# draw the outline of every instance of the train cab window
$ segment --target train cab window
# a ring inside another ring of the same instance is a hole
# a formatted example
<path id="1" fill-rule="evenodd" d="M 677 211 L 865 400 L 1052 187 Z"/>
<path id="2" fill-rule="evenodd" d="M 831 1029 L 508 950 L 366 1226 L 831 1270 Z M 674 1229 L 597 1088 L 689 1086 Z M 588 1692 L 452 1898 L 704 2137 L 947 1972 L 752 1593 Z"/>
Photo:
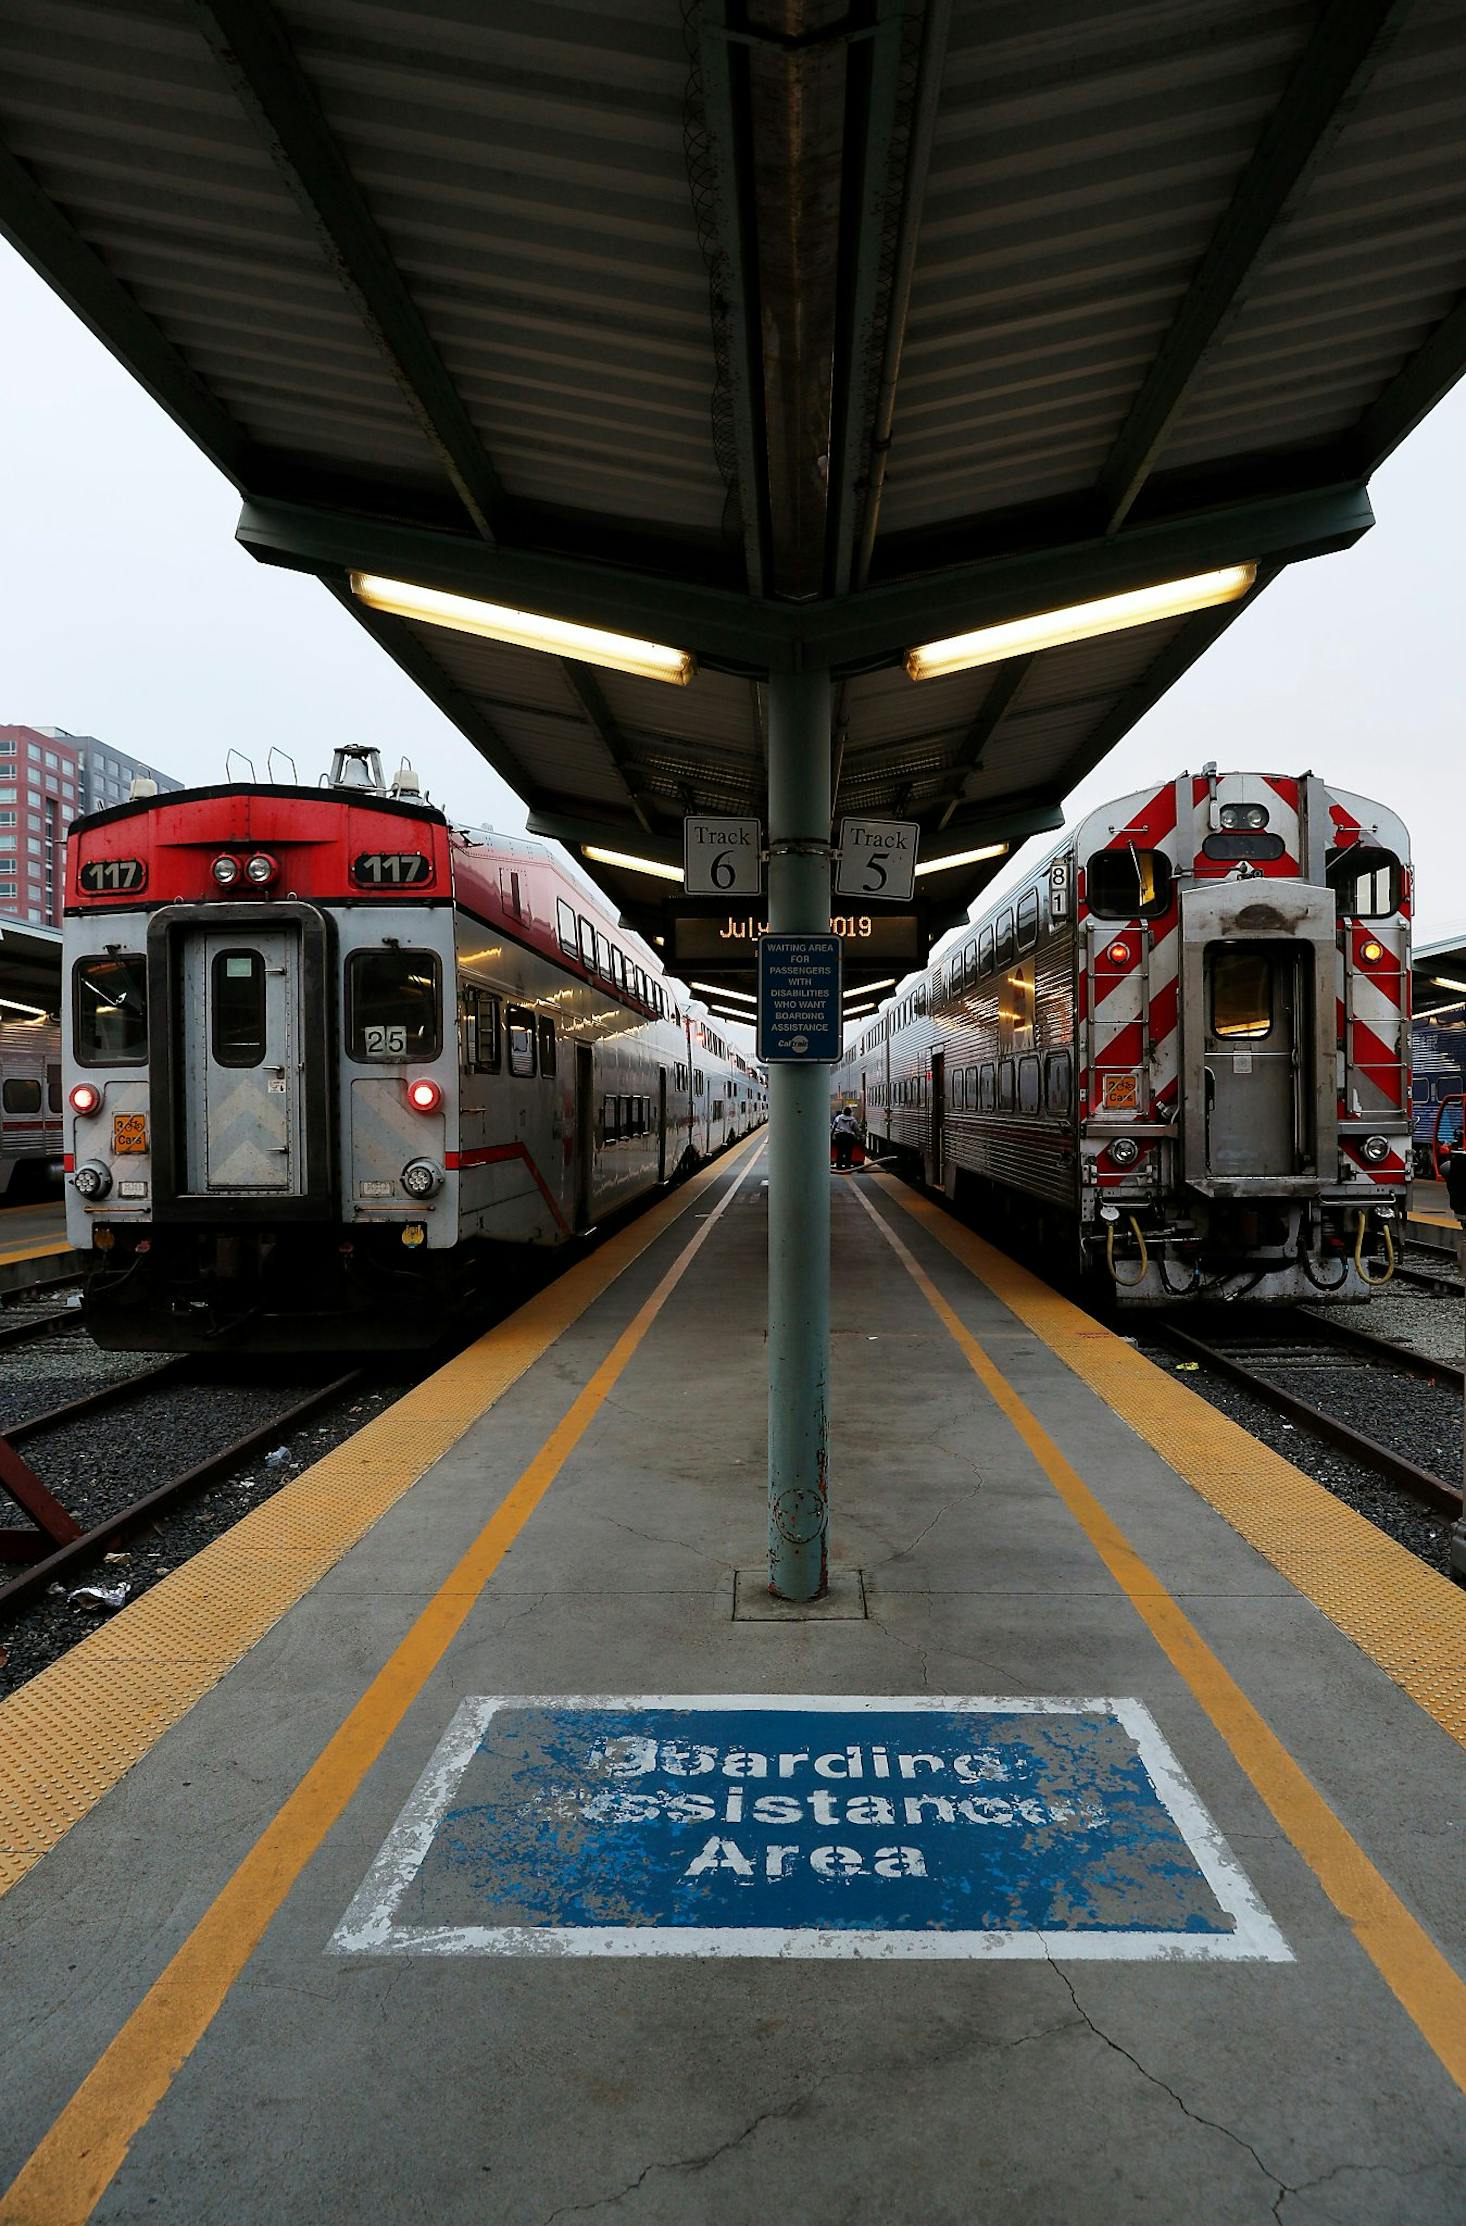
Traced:
<path id="1" fill-rule="evenodd" d="M 980 975 L 984 977 L 991 973 L 993 968 L 994 940 L 994 930 L 990 927 L 981 931 L 978 944 L 978 970 Z"/>
<path id="2" fill-rule="evenodd" d="M 532 1078 L 536 1071 L 536 1024 L 534 1014 L 526 1007 L 510 1005 L 505 1007 L 505 1027 L 508 1050 L 508 1072 L 513 1077 Z"/>
<path id="3" fill-rule="evenodd" d="M 434 1058 L 441 1051 L 441 971 L 438 956 L 429 950 L 388 947 L 353 951 L 347 962 L 348 1055 L 357 1062 Z"/>
<path id="4" fill-rule="evenodd" d="M 612 966 L 611 949 L 607 936 L 596 930 L 595 937 L 596 960 L 597 970 L 606 980 L 612 979 Z"/>
<path id="5" fill-rule="evenodd" d="M 1038 1113 L 1041 1103 L 1041 1067 L 1039 1058 L 1032 1054 L 1025 1054 L 1018 1059 L 1017 1070 L 1018 1108 L 1023 1113 Z"/>
<path id="6" fill-rule="evenodd" d="M 1010 1059 L 1003 1059 L 998 1066 L 998 1106 L 1001 1111 L 1012 1111 L 1014 1106 L 1014 1062 Z"/>
<path id="7" fill-rule="evenodd" d="M 1219 1039 L 1249 1041 L 1266 1037 L 1272 1025 L 1272 969 L 1267 953 L 1242 949 L 1213 949 L 1211 970 L 1212 1030 Z"/>
<path id="8" fill-rule="evenodd" d="M 577 917 L 572 907 L 563 899 L 557 899 L 557 920 L 559 941 L 562 950 L 573 957 L 578 954 L 578 936 Z"/>
<path id="9" fill-rule="evenodd" d="M 557 1049 L 555 1023 L 552 1016 L 540 1015 L 538 1023 L 540 1075 L 547 1077 L 555 1076 L 557 1068 Z"/>
<path id="10" fill-rule="evenodd" d="M 470 984 L 463 991 L 463 1038 L 462 1055 L 464 1070 L 474 1072 L 499 1072 L 502 1061 L 502 1037 L 498 998 Z"/>
<path id="11" fill-rule="evenodd" d="M 41 1085 L 38 1079 L 11 1076 L 5 1079 L 0 1090 L 0 1105 L 5 1113 L 18 1115 L 37 1114 L 41 1111 Z"/>
<path id="12" fill-rule="evenodd" d="M 1046 1107 L 1049 1114 L 1066 1115 L 1070 1112 L 1072 1092 L 1072 1058 L 1068 1050 L 1048 1054 L 1046 1065 Z"/>
<path id="13" fill-rule="evenodd" d="M 1125 919 L 1154 917 L 1166 911 L 1172 898 L 1172 862 L 1163 852 L 1127 843 L 1124 847 L 1092 853 L 1086 866 L 1086 888 L 1089 911 L 1098 918 Z"/>
<path id="14" fill-rule="evenodd" d="M 61 1078 L 61 1070 L 59 1065 L 48 1065 L 46 1071 L 48 1111 L 59 1114 L 63 1109 Z"/>
<path id="15" fill-rule="evenodd" d="M 999 969 L 1011 963 L 1015 955 L 1015 942 L 1014 919 L 1012 910 L 1006 910 L 999 915 L 995 925 L 994 958 Z"/>
<path id="16" fill-rule="evenodd" d="M 146 1061 L 148 1046 L 146 978 L 146 960 L 140 952 L 78 959 L 73 974 L 74 1019 L 77 1060 L 80 1065 L 142 1064 Z"/>
<path id="17" fill-rule="evenodd" d="M 1389 917 L 1401 908 L 1403 876 L 1399 859 L 1380 846 L 1360 844 L 1331 852 L 1326 862 L 1326 879 L 1334 891 L 1339 917 L 1362 919 Z"/>
<path id="18" fill-rule="evenodd" d="M 261 1065 L 265 1054 L 265 997 L 266 971 L 262 955 L 253 949 L 221 950 L 213 958 L 211 970 L 211 1048 L 214 1062 L 221 1067 L 243 1069 Z"/>
<path id="19" fill-rule="evenodd" d="M 581 960 L 588 973 L 595 971 L 595 931 L 590 921 L 583 916 L 579 917 L 579 943 Z"/>
<path id="20" fill-rule="evenodd" d="M 1017 950 L 1020 955 L 1030 951 L 1036 946 L 1038 931 L 1038 896 L 1036 890 L 1029 890 L 1019 899 L 1016 909 L 1016 928 Z"/>

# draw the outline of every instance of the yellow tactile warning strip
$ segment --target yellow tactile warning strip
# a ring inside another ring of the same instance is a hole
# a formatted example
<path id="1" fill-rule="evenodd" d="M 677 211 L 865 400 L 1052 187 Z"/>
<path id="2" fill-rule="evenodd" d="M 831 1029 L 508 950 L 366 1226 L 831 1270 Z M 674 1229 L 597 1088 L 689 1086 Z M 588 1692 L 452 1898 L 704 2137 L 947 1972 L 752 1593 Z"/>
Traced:
<path id="1" fill-rule="evenodd" d="M 1232 1526 L 1453 1737 L 1466 1744 L 1466 1595 L 1321 1486 L 1028 1272 L 926 1200 L 881 1176 L 881 1187 L 981 1281 Z"/>
<path id="2" fill-rule="evenodd" d="M 0 1895 L 14 1885 L 369 1529 L 744 1150 L 744 1145 L 672 1193 L 104 1625 L 0 1704 Z"/>
<path id="3" fill-rule="evenodd" d="M 1417 1223 L 1458 1232 L 1461 1226 L 1458 1220 L 1452 1217 L 1433 1214 L 1428 1212 L 1416 1211 L 1407 1216 L 1410 1223 Z"/>
<path id="4" fill-rule="evenodd" d="M 0 1244 L 0 1266 L 19 1264 L 36 1259 L 56 1257 L 68 1254 L 72 1249 L 67 1241 L 58 1241 L 8 1246 Z"/>
<path id="5" fill-rule="evenodd" d="M 0 2199 L 0 2226 L 83 2226 L 215 2015 L 312 1856 L 345 1809 L 465 1622 L 500 1562 L 591 1425 L 673 1291 L 758 1158 L 757 1152 L 675 1259 L 380 1670 L 108 2047 Z"/>
<path id="6" fill-rule="evenodd" d="M 862 1195 L 860 1201 L 943 1323 L 983 1386 L 1023 1442 L 1144 1624 L 1207 1714 L 1245 1773 L 1422 2036 L 1459 2087 L 1466 2091 L 1466 1984 L 1374 1865 L 1248 1697 L 945 1298 L 891 1226 Z M 920 1220 L 935 1210 L 882 1185 Z"/>

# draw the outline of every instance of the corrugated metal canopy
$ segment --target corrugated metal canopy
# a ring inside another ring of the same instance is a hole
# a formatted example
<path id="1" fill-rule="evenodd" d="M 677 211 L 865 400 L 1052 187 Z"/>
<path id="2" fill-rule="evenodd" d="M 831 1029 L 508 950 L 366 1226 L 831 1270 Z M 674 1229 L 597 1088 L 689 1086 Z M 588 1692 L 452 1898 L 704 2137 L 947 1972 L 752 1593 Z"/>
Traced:
<path id="1" fill-rule="evenodd" d="M 917 686 L 899 661 L 914 639 L 1248 558 L 1263 589 L 1284 563 L 1346 545 L 1368 526 L 1367 477 L 1466 365 L 1466 10 L 1459 0 L 1084 0 L 632 0 L 615 8 L 429 0 L 12 0 L 0 18 L 0 225 L 233 480 L 247 500 L 240 536 L 258 557 L 318 573 L 526 798 L 539 828 L 668 857 L 684 810 L 762 805 L 764 674 L 819 660 L 836 670 L 837 808 L 919 817 L 929 854 L 1058 825 L 1063 797 L 1245 604 Z M 345 585 L 354 566 L 658 637 L 698 652 L 700 675 L 684 692 L 361 611 Z M 933 931 L 964 911 L 994 867 L 931 877 Z M 649 927 L 644 878 L 607 873 L 613 892 Z"/>

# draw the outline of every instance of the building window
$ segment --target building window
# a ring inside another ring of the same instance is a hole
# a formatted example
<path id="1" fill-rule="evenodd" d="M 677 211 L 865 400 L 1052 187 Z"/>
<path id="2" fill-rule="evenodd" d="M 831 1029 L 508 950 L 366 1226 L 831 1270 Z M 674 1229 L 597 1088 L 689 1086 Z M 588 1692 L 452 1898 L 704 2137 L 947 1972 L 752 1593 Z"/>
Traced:
<path id="1" fill-rule="evenodd" d="M 42 756 L 40 745 L 34 743 L 27 743 L 27 756 L 32 762 L 40 764 Z"/>

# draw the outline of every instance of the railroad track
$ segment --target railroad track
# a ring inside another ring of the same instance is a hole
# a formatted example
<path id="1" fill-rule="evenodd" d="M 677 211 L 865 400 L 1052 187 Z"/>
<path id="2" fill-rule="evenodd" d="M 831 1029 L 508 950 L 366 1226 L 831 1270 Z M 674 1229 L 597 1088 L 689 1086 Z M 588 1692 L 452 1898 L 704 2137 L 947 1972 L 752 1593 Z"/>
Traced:
<path id="1" fill-rule="evenodd" d="M 333 1378 L 283 1408 L 277 1406 L 258 1424 L 167 1481 L 110 1509 L 88 1525 L 77 1521 L 37 1477 L 16 1449 L 112 1409 L 175 1392 L 201 1380 L 196 1361 L 186 1357 L 165 1362 L 12 1425 L 0 1440 L 0 1482 L 38 1526 L 41 1548 L 49 1536 L 51 1545 L 0 1587 L 0 1609 L 17 1608 L 110 1549 L 168 1509 L 194 1497 L 364 1384 L 369 1372 L 358 1367 Z"/>
<path id="2" fill-rule="evenodd" d="M 1393 1278 L 1415 1289 L 1431 1290 L 1442 1296 L 1459 1298 L 1466 1295 L 1466 1283 L 1454 1271 L 1458 1256 L 1454 1239 L 1439 1243 L 1412 1235 L 1405 1240 L 1404 1251 L 1416 1257 L 1398 1259 Z"/>
<path id="3" fill-rule="evenodd" d="M 1170 1348 L 1238 1385 L 1294 1424 L 1324 1438 L 1394 1488 L 1437 1514 L 1459 1516 L 1464 1505 L 1461 1488 L 1310 1397 L 1275 1380 L 1278 1374 L 1305 1374 L 1320 1391 L 1349 1355 L 1414 1382 L 1429 1381 L 1459 1401 L 1466 1383 L 1466 1371 L 1456 1364 L 1434 1360 L 1345 1323 L 1309 1316 L 1304 1328 L 1293 1318 L 1283 1333 L 1258 1325 L 1199 1333 L 1161 1321 L 1148 1332 Z"/>

